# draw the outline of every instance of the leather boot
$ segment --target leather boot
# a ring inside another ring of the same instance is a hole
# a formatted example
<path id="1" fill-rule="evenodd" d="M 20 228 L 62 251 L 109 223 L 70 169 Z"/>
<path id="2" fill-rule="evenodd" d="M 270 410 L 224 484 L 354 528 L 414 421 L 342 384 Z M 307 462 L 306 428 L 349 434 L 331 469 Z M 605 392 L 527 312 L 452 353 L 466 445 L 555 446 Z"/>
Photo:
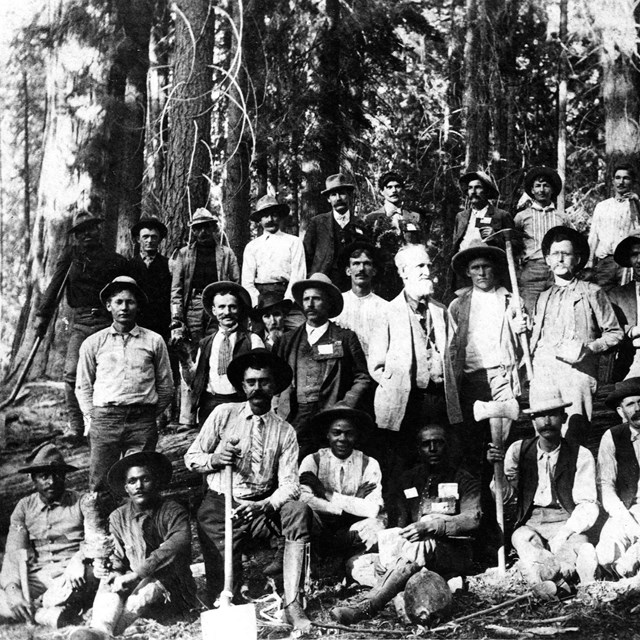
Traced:
<path id="1" fill-rule="evenodd" d="M 410 578 L 416 573 L 420 571 L 420 566 L 414 562 L 400 558 L 394 567 L 386 572 L 379 587 L 372 589 L 366 599 L 354 607 L 335 607 L 330 612 L 331 617 L 339 623 L 347 626 L 369 618 L 379 611 L 395 596 L 402 591 Z"/>
<path id="2" fill-rule="evenodd" d="M 285 540 L 284 549 L 283 566 L 284 610 L 287 619 L 294 629 L 304 633 L 310 630 L 311 624 L 304 611 L 302 603 L 302 595 L 304 583 L 306 559 L 310 545 L 306 542 Z"/>
<path id="3" fill-rule="evenodd" d="M 102 631 L 110 636 L 114 635 L 114 631 L 118 623 L 123 612 L 124 606 L 123 600 L 119 594 L 108 591 L 98 591 L 94 600 L 90 627 Z"/>
<path id="4" fill-rule="evenodd" d="M 285 541 L 283 537 L 277 538 L 277 545 L 275 549 L 274 557 L 270 563 L 264 567 L 263 571 L 264 575 L 275 576 L 281 575 L 283 570 L 283 564 Z"/>

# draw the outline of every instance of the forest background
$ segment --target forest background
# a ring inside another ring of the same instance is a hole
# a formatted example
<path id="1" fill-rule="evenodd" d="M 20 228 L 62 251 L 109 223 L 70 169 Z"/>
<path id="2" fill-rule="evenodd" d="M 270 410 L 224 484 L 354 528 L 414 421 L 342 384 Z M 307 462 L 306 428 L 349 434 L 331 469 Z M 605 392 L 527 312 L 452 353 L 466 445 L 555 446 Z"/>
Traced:
<path id="1" fill-rule="evenodd" d="M 188 241 L 188 218 L 197 207 L 222 208 L 226 237 L 239 258 L 253 231 L 248 217 L 253 203 L 265 193 L 275 194 L 291 207 L 290 231 L 302 233 L 310 217 L 329 208 L 320 193 L 326 176 L 343 170 L 356 184 L 355 211 L 362 216 L 378 206 L 377 177 L 390 168 L 406 175 L 411 207 L 430 219 L 430 241 L 439 251 L 438 269 L 442 288 L 455 215 L 465 201 L 457 180 L 466 170 L 489 170 L 501 190 L 500 206 L 515 212 L 526 169 L 539 163 L 557 167 L 567 184 L 559 202 L 579 229 L 587 230 L 594 204 L 609 195 L 611 167 L 622 158 L 637 166 L 640 152 L 640 85 L 638 41 L 639 7 L 629 0 L 163 0 L 2 0 L 0 96 L 0 378 L 10 384 L 32 345 L 34 312 L 67 240 L 73 210 L 88 206 L 104 217 L 103 238 L 105 245 L 129 256 L 132 248 L 129 230 L 142 214 L 158 214 L 170 229 L 162 251 L 169 256 Z M 68 321 L 63 302 L 32 367 L 32 377 L 59 377 Z"/>

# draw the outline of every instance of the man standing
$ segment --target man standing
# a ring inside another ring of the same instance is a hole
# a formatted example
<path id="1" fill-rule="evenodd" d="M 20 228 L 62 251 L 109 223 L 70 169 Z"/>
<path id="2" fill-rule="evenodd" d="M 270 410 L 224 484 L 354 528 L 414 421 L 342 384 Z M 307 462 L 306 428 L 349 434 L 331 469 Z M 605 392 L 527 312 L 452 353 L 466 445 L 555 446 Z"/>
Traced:
<path id="1" fill-rule="evenodd" d="M 343 300 L 343 311 L 333 320 L 337 325 L 355 332 L 359 339 L 365 355 L 368 356 L 369 346 L 374 329 L 382 319 L 387 304 L 386 300 L 373 293 L 373 281 L 377 274 L 378 264 L 378 254 L 374 246 L 364 241 L 357 241 L 344 249 L 340 257 L 340 262 L 351 282 L 350 290 L 342 294 Z"/>
<path id="2" fill-rule="evenodd" d="M 635 178 L 635 172 L 631 166 L 626 164 L 619 164 L 614 168 L 613 177 L 615 196 L 598 203 L 593 212 L 589 236 L 590 255 L 586 268 L 593 268 L 596 283 L 608 291 L 614 286 L 622 284 L 621 279 L 623 271 L 616 263 L 614 256 L 615 249 L 620 241 L 630 235 L 640 233 L 639 206 L 640 198 L 632 189 Z"/>
<path id="3" fill-rule="evenodd" d="M 306 257 L 307 273 L 321 273 L 328 276 L 335 285 L 342 291 L 348 288 L 349 284 L 344 273 L 340 271 L 337 258 L 342 248 L 358 239 L 364 239 L 364 224 L 356 218 L 352 210 L 352 198 L 355 185 L 349 183 L 344 175 L 340 173 L 327 177 L 326 182 L 326 188 L 321 193 L 327 197 L 332 211 L 314 216 L 309 222 L 303 241 Z"/>
<path id="4" fill-rule="evenodd" d="M 258 349 L 235 358 L 228 367 L 228 377 L 236 387 L 245 393 L 248 402 L 219 405 L 210 415 L 184 457 L 186 468 L 205 474 L 208 488 L 198 512 L 198 532 L 204 557 L 208 594 L 212 602 L 218 597 L 223 586 L 224 514 L 224 471 L 226 466 L 233 465 L 234 526 L 233 531 L 233 561 L 236 584 L 241 584 L 241 553 L 246 542 L 254 537 L 270 539 L 281 534 L 285 537 L 283 572 L 285 614 L 295 630 L 307 631 L 311 625 L 301 605 L 301 592 L 310 535 L 311 509 L 297 499 L 300 494 L 297 463 L 298 447 L 293 427 L 270 409 L 272 398 L 290 384 L 293 372 L 286 363 L 267 350 Z"/>
<path id="5" fill-rule="evenodd" d="M 307 322 L 294 331 L 286 334 L 276 345 L 275 352 L 293 369 L 293 383 L 286 394 L 281 395 L 279 411 L 293 426 L 297 435 L 301 458 L 316 451 L 321 443 L 321 434 L 311 425 L 311 418 L 321 411 L 330 408 L 340 401 L 353 408 L 360 408 L 365 401 L 371 386 L 366 360 L 357 336 L 352 330 L 340 328 L 328 319 L 338 316 L 343 306 L 342 295 L 325 274 L 317 273 L 307 279 L 294 284 L 292 290 L 295 300 L 302 309 Z"/>
<path id="6" fill-rule="evenodd" d="M 144 293 L 132 278 L 122 276 L 116 278 L 101 291 L 100 298 L 112 316 L 113 324 L 88 338 L 81 346 L 76 391 L 87 429 L 90 433 L 90 457 L 89 480 L 91 491 L 106 490 L 106 475 L 111 466 L 124 454 L 139 450 L 155 450 L 158 436 L 156 420 L 172 400 L 173 382 L 166 344 L 159 335 L 135 324 L 140 302 L 147 301 Z"/>
<path id="7" fill-rule="evenodd" d="M 562 435 L 570 441 L 581 442 L 584 438 L 591 419 L 593 400 L 597 387 L 598 355 L 618 345 L 623 339 L 623 334 L 609 299 L 599 286 L 577 279 L 576 275 L 588 261 L 589 249 L 585 236 L 567 227 L 559 226 L 549 230 L 543 238 L 541 250 L 554 279 L 553 286 L 540 294 L 536 306 L 530 345 L 533 357 L 533 369 L 538 377 L 549 386 L 557 386 L 562 396 L 570 405 L 567 424 L 563 428 Z"/>
<path id="8" fill-rule="evenodd" d="M 556 210 L 554 202 L 562 190 L 562 180 L 556 171 L 544 166 L 532 168 L 526 175 L 524 181 L 524 190 L 532 198 L 532 202 L 515 216 L 514 222 L 516 230 L 520 232 L 523 244 L 522 265 L 518 278 L 519 291 L 528 313 L 533 313 L 538 295 L 551 285 L 552 277 L 541 250 L 542 240 L 547 231 L 553 227 L 560 225 L 569 226 L 565 216 Z"/>
<path id="9" fill-rule="evenodd" d="M 100 302 L 99 294 L 102 288 L 114 278 L 128 273 L 127 260 L 123 256 L 105 249 L 100 240 L 100 226 L 103 220 L 88 211 L 83 210 L 74 215 L 72 226 L 68 233 L 72 235 L 72 248 L 64 252 L 56 266 L 51 282 L 44 293 L 36 315 L 35 330 L 37 336 L 44 337 L 50 320 L 56 311 L 61 290 L 65 286 L 67 301 L 73 313 L 69 334 L 63 373 L 68 422 L 62 437 L 71 443 L 82 441 L 84 429 L 82 415 L 75 393 L 76 375 L 80 346 L 87 337 L 109 325 L 110 318 Z"/>

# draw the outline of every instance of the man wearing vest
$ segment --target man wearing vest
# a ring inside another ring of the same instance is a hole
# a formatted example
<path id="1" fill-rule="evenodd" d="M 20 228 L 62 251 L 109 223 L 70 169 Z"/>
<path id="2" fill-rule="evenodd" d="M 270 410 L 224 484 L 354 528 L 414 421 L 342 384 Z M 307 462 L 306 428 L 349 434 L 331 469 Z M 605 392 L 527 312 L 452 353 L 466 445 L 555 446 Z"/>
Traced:
<path id="1" fill-rule="evenodd" d="M 640 454 L 640 377 L 635 377 L 619 382 L 606 399 L 606 403 L 610 408 L 615 409 L 624 422 L 606 431 L 602 438 L 598 453 L 598 473 L 602 504 L 609 517 L 602 529 L 600 539 L 596 548 L 599 564 L 622 577 L 629 577 L 635 575 L 640 567 L 640 503 L 638 496 L 640 470 L 639 466 Z"/>
<path id="2" fill-rule="evenodd" d="M 532 418 L 537 437 L 517 441 L 510 446 L 505 454 L 499 447 L 491 444 L 487 456 L 490 463 L 504 461 L 504 476 L 503 480 L 505 503 L 516 501 L 517 509 L 515 530 L 512 536 L 512 543 L 519 556 L 520 571 L 532 585 L 552 579 L 560 585 L 575 578 L 576 569 L 582 582 L 592 580 L 595 569 L 595 551 L 585 534 L 596 522 L 599 512 L 597 497 L 594 458 L 586 448 L 566 441 L 561 435 L 562 424 L 566 418 L 565 409 L 571 404 L 564 401 L 559 391 L 534 380 L 531 385 L 529 409 L 523 411 Z"/>

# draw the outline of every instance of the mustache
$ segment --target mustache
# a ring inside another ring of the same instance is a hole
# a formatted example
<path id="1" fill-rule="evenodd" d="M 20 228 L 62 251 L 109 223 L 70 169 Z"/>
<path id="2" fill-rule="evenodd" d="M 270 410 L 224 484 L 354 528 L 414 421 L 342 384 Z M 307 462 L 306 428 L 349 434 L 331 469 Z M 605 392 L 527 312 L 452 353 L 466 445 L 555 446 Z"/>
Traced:
<path id="1" fill-rule="evenodd" d="M 259 399 L 270 400 L 271 396 L 266 392 L 262 390 L 256 390 L 254 391 L 249 393 L 247 396 L 248 399 Z"/>

